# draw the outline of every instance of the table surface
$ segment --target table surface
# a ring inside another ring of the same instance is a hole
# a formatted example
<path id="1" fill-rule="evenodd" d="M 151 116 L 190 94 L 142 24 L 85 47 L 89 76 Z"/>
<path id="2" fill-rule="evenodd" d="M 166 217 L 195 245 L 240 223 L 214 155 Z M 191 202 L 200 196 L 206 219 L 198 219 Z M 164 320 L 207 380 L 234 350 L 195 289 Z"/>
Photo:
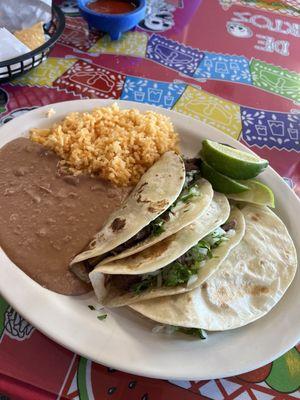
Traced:
<path id="1" fill-rule="evenodd" d="M 67 0 L 60 4 L 66 16 L 66 26 L 63 34 L 47 60 L 33 71 L 0 88 L 0 125 L 34 108 L 59 101 L 89 98 L 110 98 L 130 100 L 152 104 L 182 112 L 216 127 L 247 145 L 261 156 L 270 160 L 272 166 L 300 196 L 300 57 L 300 0 L 269 1 L 229 0 L 150 0 L 146 18 L 136 30 L 126 33 L 119 42 L 111 42 L 106 35 L 88 30 L 86 23 L 79 16 L 75 1 Z M 55 399 L 97 399 L 159 400 L 236 399 L 243 400 L 300 399 L 300 345 L 296 346 L 279 359 L 257 370 L 235 377 L 206 381 L 164 381 L 138 377 L 110 369 L 87 360 L 61 347 L 36 330 L 0 298 L 0 393 L 12 399 L 32 400 Z"/>

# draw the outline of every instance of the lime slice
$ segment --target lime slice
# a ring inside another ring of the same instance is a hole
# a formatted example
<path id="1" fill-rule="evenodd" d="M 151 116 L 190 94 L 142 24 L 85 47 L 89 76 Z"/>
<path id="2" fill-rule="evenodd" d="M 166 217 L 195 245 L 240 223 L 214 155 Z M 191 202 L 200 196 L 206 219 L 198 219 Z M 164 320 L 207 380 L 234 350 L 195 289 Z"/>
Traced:
<path id="1" fill-rule="evenodd" d="M 208 140 L 204 140 L 202 144 L 202 149 L 201 153 L 207 163 L 208 163 L 217 171 L 229 177 L 236 179 L 248 179 L 256 177 L 260 173 L 268 166 L 268 161 L 257 156 L 243 151 L 238 150 L 229 146 Z"/>
<path id="2" fill-rule="evenodd" d="M 249 187 L 248 191 L 241 193 L 235 193 L 227 194 L 227 198 L 239 201 L 252 203 L 260 205 L 268 206 L 274 209 L 275 205 L 274 195 L 271 189 L 267 186 L 259 181 L 255 180 L 240 181 Z"/>
<path id="3" fill-rule="evenodd" d="M 214 190 L 218 191 L 218 192 L 227 194 L 228 193 L 240 193 L 248 190 L 247 186 L 236 181 L 220 173 L 215 170 L 209 165 L 204 161 L 202 161 L 201 166 L 201 172 L 202 176 L 208 180 L 211 184 Z"/>

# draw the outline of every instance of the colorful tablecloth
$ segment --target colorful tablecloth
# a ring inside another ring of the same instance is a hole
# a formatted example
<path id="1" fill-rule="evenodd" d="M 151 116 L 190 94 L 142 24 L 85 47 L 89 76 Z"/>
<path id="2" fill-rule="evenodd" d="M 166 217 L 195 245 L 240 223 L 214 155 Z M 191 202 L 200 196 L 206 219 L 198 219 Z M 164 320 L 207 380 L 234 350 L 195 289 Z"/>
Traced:
<path id="1" fill-rule="evenodd" d="M 0 91 L 0 124 L 39 106 L 59 101 L 88 98 L 123 99 L 152 104 L 187 114 L 216 127 L 247 145 L 261 156 L 269 159 L 271 164 L 284 178 L 287 184 L 300 194 L 300 0 L 263 0 L 149 0 L 146 18 L 136 30 L 126 33 L 119 42 L 111 42 L 107 36 L 88 29 L 86 23 L 79 16 L 75 1 L 66 0 L 60 4 L 66 16 L 66 27 L 62 36 L 47 60 L 41 66 L 11 83 L 2 85 Z M 294 348 L 272 363 L 255 371 L 232 378 L 193 382 L 185 381 L 163 381 L 143 378 L 109 369 L 78 356 L 54 343 L 31 326 L 1 298 L 0 305 L 0 398 L 29 400 L 70 399 L 186 400 L 209 399 L 236 399 L 243 400 L 300 399 L 300 346 Z"/>

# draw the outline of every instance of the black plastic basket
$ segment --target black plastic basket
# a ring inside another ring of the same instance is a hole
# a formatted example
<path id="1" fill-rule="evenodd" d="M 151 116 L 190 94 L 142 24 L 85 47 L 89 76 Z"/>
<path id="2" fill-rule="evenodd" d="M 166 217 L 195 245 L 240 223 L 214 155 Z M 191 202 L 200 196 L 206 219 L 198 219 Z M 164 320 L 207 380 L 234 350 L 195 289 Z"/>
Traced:
<path id="1" fill-rule="evenodd" d="M 52 20 L 48 23 L 44 25 L 44 33 L 50 37 L 43 45 L 34 50 L 25 54 L 12 59 L 0 62 L 0 83 L 6 82 L 11 80 L 26 73 L 40 64 L 46 59 L 51 49 L 55 43 L 61 35 L 64 29 L 65 25 L 65 18 L 63 13 L 57 5 L 52 5 Z"/>

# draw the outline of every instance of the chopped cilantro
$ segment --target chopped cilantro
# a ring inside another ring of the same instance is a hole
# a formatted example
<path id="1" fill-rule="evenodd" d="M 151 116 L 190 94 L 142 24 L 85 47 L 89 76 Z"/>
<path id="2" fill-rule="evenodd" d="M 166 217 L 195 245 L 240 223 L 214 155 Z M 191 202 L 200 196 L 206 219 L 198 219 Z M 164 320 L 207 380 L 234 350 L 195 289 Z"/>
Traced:
<path id="1" fill-rule="evenodd" d="M 195 196 L 194 193 L 193 193 L 189 191 L 187 194 L 183 195 L 179 198 L 180 201 L 186 203 L 192 198 Z"/>
<path id="2" fill-rule="evenodd" d="M 200 328 L 190 328 L 180 327 L 176 327 L 179 332 L 190 335 L 194 336 L 202 340 L 206 339 L 207 337 L 207 332 Z"/>
<path id="3" fill-rule="evenodd" d="M 103 314 L 96 317 L 100 320 L 105 320 L 107 318 L 107 314 Z"/>
<path id="4" fill-rule="evenodd" d="M 185 334 L 194 336 L 199 339 L 206 339 L 207 335 L 206 331 L 200 328 L 188 328 L 179 326 L 171 325 L 157 325 L 159 326 L 155 326 L 152 330 L 153 333 L 164 333 L 169 335 L 178 332 L 184 333 Z"/>
<path id="5" fill-rule="evenodd" d="M 185 189 L 189 187 L 199 178 L 200 174 L 200 170 L 198 169 L 193 169 L 193 170 L 186 172 L 185 183 L 184 181 L 183 189 Z"/>
<path id="6" fill-rule="evenodd" d="M 91 310 L 95 310 L 95 307 L 92 305 L 88 305 L 88 308 Z"/>
<path id="7" fill-rule="evenodd" d="M 141 281 L 136 283 L 131 286 L 130 290 L 134 292 L 135 294 L 139 294 L 146 290 L 152 286 L 153 286 L 154 281 L 156 284 L 156 277 L 148 275 L 146 279 L 142 279 Z"/>
<path id="8" fill-rule="evenodd" d="M 180 194 L 174 203 L 170 206 L 170 210 L 172 210 L 177 204 L 181 202 L 186 203 L 191 199 L 196 196 L 199 196 L 200 192 L 199 191 L 198 185 L 195 183 L 191 184 L 191 182 L 188 186 L 184 186 Z"/>
<path id="9" fill-rule="evenodd" d="M 228 240 L 228 238 L 226 236 L 226 230 L 225 232 L 222 228 L 218 228 L 206 237 L 210 245 L 211 249 L 213 249 L 219 246 L 219 244 L 223 241 Z"/>
<path id="10" fill-rule="evenodd" d="M 183 256 L 186 260 L 186 261 L 191 262 L 196 265 L 199 266 L 200 262 L 207 260 L 205 259 L 209 259 L 212 257 L 211 248 L 211 247 L 208 241 L 205 238 L 201 240 L 194 246 Z"/>
<path id="11" fill-rule="evenodd" d="M 171 287 L 186 283 L 189 279 L 191 275 L 197 274 L 198 268 L 193 265 L 190 267 L 181 263 L 177 261 L 175 261 L 163 269 L 162 270 L 162 278 L 163 286 Z"/>
<path id="12" fill-rule="evenodd" d="M 163 227 L 165 220 L 159 217 L 150 223 L 151 230 L 151 234 L 155 236 L 158 236 L 165 231 L 164 227 Z"/>
<path id="13" fill-rule="evenodd" d="M 201 263 L 213 257 L 213 249 L 219 246 L 222 241 L 226 240 L 226 232 L 219 228 L 218 228 L 210 234 L 206 236 L 179 258 L 160 270 L 155 274 L 145 274 L 141 276 L 141 280 L 133 284 L 130 288 L 135 294 L 139 294 L 152 287 L 158 287 L 158 277 L 160 277 L 160 286 L 172 287 L 187 283 L 192 275 L 196 275 L 201 267 Z"/>
<path id="14" fill-rule="evenodd" d="M 172 209 L 180 202 L 186 203 L 192 198 L 199 195 L 197 184 L 195 184 L 195 180 L 199 175 L 199 171 L 193 170 L 186 174 L 185 182 L 182 190 L 178 197 L 172 205 L 166 210 L 162 216 L 158 217 L 150 223 L 151 235 L 158 236 L 165 231 L 163 224 L 169 219 L 169 214 L 172 213 Z M 162 217 L 165 216 L 165 218 Z"/>
<path id="15" fill-rule="evenodd" d="M 186 202 L 187 200 L 187 196 L 188 198 L 189 199 L 200 195 L 199 187 L 198 186 L 196 182 L 195 184 L 194 184 L 188 188 L 188 194 L 182 199 L 180 200 Z"/>

